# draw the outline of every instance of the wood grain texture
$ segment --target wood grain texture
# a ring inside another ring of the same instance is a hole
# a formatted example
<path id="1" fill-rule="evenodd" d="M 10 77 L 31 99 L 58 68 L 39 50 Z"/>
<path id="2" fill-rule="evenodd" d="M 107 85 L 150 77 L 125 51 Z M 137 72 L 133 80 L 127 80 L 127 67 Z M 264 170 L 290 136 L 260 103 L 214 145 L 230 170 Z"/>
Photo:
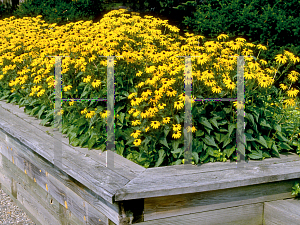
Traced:
<path id="1" fill-rule="evenodd" d="M 219 224 L 231 225 L 235 224 L 242 225 L 263 225 L 263 217 L 262 213 L 263 209 L 263 203 L 256 203 L 258 204 L 253 204 L 216 210 L 203 212 L 199 213 L 194 213 L 178 216 L 170 217 L 138 223 L 136 224 L 143 225 L 181 225 L 185 224 L 192 225 L 221 225 Z"/>
<path id="2" fill-rule="evenodd" d="M 246 168 L 238 169 L 218 169 L 216 165 L 216 171 L 201 171 L 202 167 L 195 166 L 195 172 L 191 172 L 183 175 L 180 170 L 175 170 L 171 167 L 158 168 L 154 169 L 151 168 L 147 170 L 139 176 L 130 181 L 125 187 L 117 191 L 116 196 L 117 201 L 121 200 L 141 198 L 146 198 L 173 195 L 184 194 L 217 190 L 238 187 L 258 184 L 278 181 L 299 178 L 300 176 L 300 161 L 292 161 L 290 162 L 264 164 L 264 163 L 253 165 L 249 164 Z"/>
<path id="3" fill-rule="evenodd" d="M 300 224 L 300 200 L 296 199 L 289 199 L 287 200 L 280 200 L 276 201 L 266 202 L 264 206 L 264 216 L 265 224 L 268 225 L 282 224 L 291 225 Z"/>
<path id="4" fill-rule="evenodd" d="M 249 204 L 261 203 L 274 200 L 289 198 L 294 198 L 291 194 L 291 188 L 296 180 L 288 180 L 286 181 L 275 182 L 249 186 L 206 192 L 201 192 L 181 195 L 165 196 L 145 199 L 144 221 L 147 221 L 187 214 L 219 209 L 244 205 Z"/>

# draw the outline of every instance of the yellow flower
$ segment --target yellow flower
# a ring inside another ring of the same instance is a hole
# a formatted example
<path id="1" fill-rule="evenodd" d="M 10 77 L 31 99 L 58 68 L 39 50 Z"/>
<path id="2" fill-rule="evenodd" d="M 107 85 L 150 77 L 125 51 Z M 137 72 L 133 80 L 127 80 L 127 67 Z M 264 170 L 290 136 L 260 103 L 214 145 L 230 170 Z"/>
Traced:
<path id="1" fill-rule="evenodd" d="M 217 38 L 218 42 L 221 38 L 225 39 L 230 37 L 229 36 L 225 34 L 222 34 L 218 36 Z"/>
<path id="2" fill-rule="evenodd" d="M 184 103 L 183 105 L 182 101 L 175 101 L 174 104 L 174 108 L 178 109 L 182 109 L 184 107 Z"/>
<path id="3" fill-rule="evenodd" d="M 133 142 L 135 146 L 139 146 L 141 143 L 141 139 L 135 139 L 137 140 L 133 140 L 135 141 Z"/>
<path id="4" fill-rule="evenodd" d="M 277 55 L 275 58 L 277 63 L 278 62 L 284 64 L 287 62 L 287 57 L 281 54 Z"/>
<path id="5" fill-rule="evenodd" d="M 94 88 L 99 86 L 101 83 L 101 81 L 100 80 L 96 80 L 95 82 L 95 79 L 92 83 L 92 85 Z"/>
<path id="6" fill-rule="evenodd" d="M 140 120 L 134 120 L 136 121 L 132 121 L 132 125 L 135 126 L 141 124 Z"/>
<path id="7" fill-rule="evenodd" d="M 176 131 L 180 131 L 181 129 L 181 125 L 180 124 L 177 124 L 173 125 L 173 130 Z"/>
<path id="8" fill-rule="evenodd" d="M 82 113 L 80 114 L 86 114 L 88 112 L 86 108 L 80 112 Z"/>
<path id="9" fill-rule="evenodd" d="M 43 95 L 45 92 L 45 90 L 43 89 L 39 92 L 38 92 L 37 96 L 39 97 Z"/>
<path id="10" fill-rule="evenodd" d="M 151 128 L 149 126 L 145 128 L 145 132 L 149 132 L 147 131 Z"/>
<path id="11" fill-rule="evenodd" d="M 297 96 L 297 95 L 299 91 L 300 90 L 298 90 L 294 88 L 290 89 L 292 90 L 287 91 L 289 97 L 293 97 Z"/>
<path id="12" fill-rule="evenodd" d="M 288 87 L 286 85 L 282 84 L 279 85 L 281 89 L 286 90 Z"/>
<path id="13" fill-rule="evenodd" d="M 166 124 L 170 122 L 170 117 L 165 117 L 167 118 L 163 118 L 163 122 L 161 123 Z"/>
<path id="14" fill-rule="evenodd" d="M 67 85 L 69 86 L 65 86 L 63 89 L 65 92 L 72 89 L 72 85 Z"/>
<path id="15" fill-rule="evenodd" d="M 89 111 L 91 112 L 86 114 L 86 118 L 92 118 L 93 116 L 94 114 L 95 116 L 95 111 Z"/>
<path id="16" fill-rule="evenodd" d="M 158 121 L 151 121 L 151 128 L 152 126 L 155 130 L 156 129 L 160 126 L 160 122 Z"/>
<path id="17" fill-rule="evenodd" d="M 140 113 L 140 111 L 136 110 L 135 114 L 134 112 L 133 115 L 135 117 L 137 117 Z"/>
<path id="18" fill-rule="evenodd" d="M 171 136 L 175 139 L 177 139 L 181 137 L 181 132 L 179 131 L 175 131 L 173 135 Z"/>
<path id="19" fill-rule="evenodd" d="M 83 79 L 83 82 L 87 83 L 91 80 L 91 76 L 89 74 L 87 77 Z"/>
<path id="20" fill-rule="evenodd" d="M 130 135 L 133 136 L 135 138 L 137 138 L 141 133 L 141 131 L 137 130 L 135 132 Z"/>

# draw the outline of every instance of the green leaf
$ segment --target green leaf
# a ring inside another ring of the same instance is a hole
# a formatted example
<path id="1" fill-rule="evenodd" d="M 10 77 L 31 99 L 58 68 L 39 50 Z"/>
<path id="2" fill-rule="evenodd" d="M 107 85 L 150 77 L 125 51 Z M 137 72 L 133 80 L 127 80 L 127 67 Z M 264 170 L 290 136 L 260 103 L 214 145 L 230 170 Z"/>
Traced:
<path id="1" fill-rule="evenodd" d="M 221 132 L 228 132 L 228 130 L 226 129 L 221 128 L 221 129 L 218 130 Z"/>
<path id="2" fill-rule="evenodd" d="M 196 164 L 199 162 L 199 158 L 198 153 L 194 152 L 192 152 L 192 156 Z"/>
<path id="3" fill-rule="evenodd" d="M 227 113 L 225 114 L 230 114 L 231 113 L 231 109 L 229 108 L 225 108 L 224 106 L 223 110 Z"/>
<path id="4" fill-rule="evenodd" d="M 80 142 L 78 138 L 75 137 L 71 142 L 70 144 L 73 146 L 75 146 L 75 147 L 79 145 L 79 141 Z"/>
<path id="5" fill-rule="evenodd" d="M 39 123 L 44 126 L 46 126 L 44 125 L 52 119 L 49 117 L 44 119 Z"/>
<path id="6" fill-rule="evenodd" d="M 266 120 L 261 118 L 261 120 L 260 125 L 266 127 L 273 128 L 270 126 L 271 125 L 267 123 Z"/>
<path id="7" fill-rule="evenodd" d="M 201 130 L 197 130 L 196 133 L 196 137 L 198 137 L 204 135 L 204 131 Z"/>
<path id="8" fill-rule="evenodd" d="M 76 76 L 76 78 L 80 77 L 83 73 L 81 70 Z"/>
<path id="9" fill-rule="evenodd" d="M 125 149 L 124 141 L 122 140 L 120 144 L 117 142 L 116 146 L 116 150 L 117 154 L 121 155 L 122 157 Z"/>
<path id="10" fill-rule="evenodd" d="M 124 119 L 125 115 L 125 113 L 121 112 L 119 115 L 119 119 L 122 124 L 123 124 Z"/>
<path id="11" fill-rule="evenodd" d="M 255 117 L 257 123 L 258 123 L 259 115 L 259 109 L 253 108 L 251 109 L 253 110 L 251 110 L 253 114 Z"/>
<path id="12" fill-rule="evenodd" d="M 232 131 L 235 129 L 233 128 L 237 128 L 237 124 L 235 123 L 236 124 L 231 123 L 229 124 L 228 125 L 228 129 L 229 133 L 228 136 L 230 137 L 232 133 Z"/>
<path id="13" fill-rule="evenodd" d="M 207 148 L 207 152 L 210 156 L 214 156 L 214 152 L 213 148 L 209 147 Z"/>
<path id="14" fill-rule="evenodd" d="M 252 134 L 246 133 L 245 132 L 246 140 L 247 141 L 255 141 L 255 140 L 252 136 Z"/>
<path id="15" fill-rule="evenodd" d="M 93 147 L 96 142 L 96 137 L 93 137 L 89 139 L 88 142 L 88 148 L 89 150 Z"/>
<path id="16" fill-rule="evenodd" d="M 250 154 L 247 155 L 251 158 L 249 159 L 261 159 L 263 157 L 262 154 L 262 150 L 258 150 L 260 149 L 256 150 L 252 150 Z"/>
<path id="17" fill-rule="evenodd" d="M 209 157 L 209 155 L 207 151 L 206 154 L 204 156 L 200 156 L 200 161 L 203 162 Z"/>
<path id="18" fill-rule="evenodd" d="M 262 156 L 265 158 L 271 158 L 271 156 L 269 152 L 265 150 L 262 151 Z"/>
<path id="19" fill-rule="evenodd" d="M 87 122 L 88 121 L 84 118 L 80 118 L 74 121 L 74 123 L 75 123 L 77 127 L 81 127 L 81 126 L 86 124 Z"/>
<path id="20" fill-rule="evenodd" d="M 231 139 L 229 135 L 228 134 L 224 136 L 225 138 L 223 145 L 223 149 L 224 148 L 230 143 L 231 143 L 232 140 Z M 222 139 L 223 139 L 223 138 L 222 137 Z"/>
<path id="21" fill-rule="evenodd" d="M 164 137 L 160 139 L 159 142 L 168 148 L 169 148 L 166 138 L 167 137 Z"/>
<path id="22" fill-rule="evenodd" d="M 291 150 L 292 149 L 288 144 L 284 142 L 280 142 L 279 145 L 280 148 L 286 150 Z"/>
<path id="23" fill-rule="evenodd" d="M 220 144 L 221 138 L 221 136 L 224 134 L 219 133 L 215 133 L 216 138 L 215 138 Z"/>
<path id="24" fill-rule="evenodd" d="M 118 114 L 120 110 L 121 110 L 126 106 L 124 105 L 122 106 L 118 106 L 118 108 L 116 110 L 116 114 Z"/>
<path id="25" fill-rule="evenodd" d="M 41 107 L 42 106 L 38 106 L 34 108 L 33 108 L 31 112 L 30 111 L 30 115 L 36 115 L 38 112 L 39 109 L 40 111 Z"/>
<path id="26" fill-rule="evenodd" d="M 219 129 L 217 120 L 215 119 L 217 118 L 211 118 L 209 121 L 210 123 L 214 125 L 217 129 Z"/>
<path id="27" fill-rule="evenodd" d="M 272 153 L 273 153 L 278 157 L 280 157 L 279 152 L 275 143 L 276 142 L 273 142 L 272 147 Z"/>
<path id="28" fill-rule="evenodd" d="M 225 150 L 224 149 L 224 153 L 228 156 L 228 159 L 236 149 L 236 146 L 231 147 L 231 149 L 228 145 Z"/>
<path id="29" fill-rule="evenodd" d="M 254 121 L 254 120 L 253 116 L 249 113 L 245 113 L 245 117 L 250 121 L 252 121 L 250 122 L 254 125 L 256 125 Z"/>
<path id="30" fill-rule="evenodd" d="M 271 149 L 272 145 L 274 141 L 275 140 L 273 140 L 269 137 L 265 136 L 266 141 L 267 143 L 268 149 Z"/>
<path id="31" fill-rule="evenodd" d="M 79 142 L 80 140 L 79 145 L 82 146 L 90 137 L 91 136 L 87 133 L 84 134 L 79 137 Z"/>
<path id="32" fill-rule="evenodd" d="M 155 167 L 159 167 L 163 162 L 166 154 L 164 150 L 162 149 L 158 151 L 159 155 L 159 157 L 155 164 Z"/>
<path id="33" fill-rule="evenodd" d="M 42 106 L 38 113 L 38 117 L 40 120 L 42 113 L 46 110 L 44 109 L 48 107 L 44 105 L 45 106 Z"/>
<path id="34" fill-rule="evenodd" d="M 259 136 L 257 141 L 257 139 L 254 140 L 264 146 L 265 148 L 269 148 L 268 147 L 267 143 L 263 136 Z"/>
<path id="35" fill-rule="evenodd" d="M 204 143 L 208 145 L 217 147 L 218 149 L 218 147 L 215 142 L 213 137 L 206 135 L 205 136 L 204 140 L 203 138 Z"/>
<path id="36" fill-rule="evenodd" d="M 177 123 L 178 124 L 180 124 L 180 119 L 178 115 L 176 115 L 174 116 Z"/>
<path id="37" fill-rule="evenodd" d="M 201 119 L 200 123 L 212 130 L 214 129 L 212 127 L 208 120 L 204 117 L 205 118 L 201 117 Z"/>
<path id="38" fill-rule="evenodd" d="M 289 142 L 289 140 L 283 136 L 281 132 L 277 132 L 278 139 L 281 141 L 288 142 Z"/>
<path id="39" fill-rule="evenodd" d="M 180 143 L 180 141 L 178 140 L 174 141 L 172 141 L 172 146 L 174 150 L 177 150 Z"/>

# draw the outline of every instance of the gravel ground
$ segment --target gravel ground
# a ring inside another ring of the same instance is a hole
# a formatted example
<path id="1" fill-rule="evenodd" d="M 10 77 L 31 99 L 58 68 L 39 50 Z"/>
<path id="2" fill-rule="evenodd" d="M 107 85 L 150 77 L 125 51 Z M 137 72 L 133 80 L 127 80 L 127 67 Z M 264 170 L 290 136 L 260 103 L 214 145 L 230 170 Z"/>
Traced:
<path id="1" fill-rule="evenodd" d="M 0 191 L 0 224 L 14 224 L 21 225 L 35 225 L 35 223 L 30 219 L 28 217 L 25 212 L 22 211 L 13 201 L 10 197 L 10 196 L 5 193 L 1 188 Z"/>

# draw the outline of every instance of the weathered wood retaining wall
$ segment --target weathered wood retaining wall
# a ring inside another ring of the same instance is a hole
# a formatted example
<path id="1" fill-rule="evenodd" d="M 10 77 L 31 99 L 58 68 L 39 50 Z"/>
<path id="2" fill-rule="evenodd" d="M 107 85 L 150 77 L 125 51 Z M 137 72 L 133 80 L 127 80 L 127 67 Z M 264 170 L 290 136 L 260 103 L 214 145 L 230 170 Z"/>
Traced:
<path id="1" fill-rule="evenodd" d="M 271 201 L 294 198 L 291 194 L 293 183 L 300 178 L 300 157 L 295 154 L 281 154 L 281 158 L 266 159 L 262 161 L 251 161 L 243 168 L 236 168 L 235 162 L 218 162 L 201 165 L 190 165 L 189 169 L 184 169 L 183 165 L 171 166 L 146 169 L 116 154 L 114 159 L 116 170 L 111 170 L 105 167 L 106 159 L 106 152 L 99 155 L 99 151 L 70 146 L 67 138 L 63 137 L 63 152 L 62 169 L 55 166 L 53 162 L 54 139 L 51 135 L 56 133 L 50 128 L 38 124 L 42 121 L 23 113 L 23 108 L 0 100 L 0 178 L 1 188 L 38 224 L 149 224 L 226 224 L 264 224 L 264 204 Z"/>

